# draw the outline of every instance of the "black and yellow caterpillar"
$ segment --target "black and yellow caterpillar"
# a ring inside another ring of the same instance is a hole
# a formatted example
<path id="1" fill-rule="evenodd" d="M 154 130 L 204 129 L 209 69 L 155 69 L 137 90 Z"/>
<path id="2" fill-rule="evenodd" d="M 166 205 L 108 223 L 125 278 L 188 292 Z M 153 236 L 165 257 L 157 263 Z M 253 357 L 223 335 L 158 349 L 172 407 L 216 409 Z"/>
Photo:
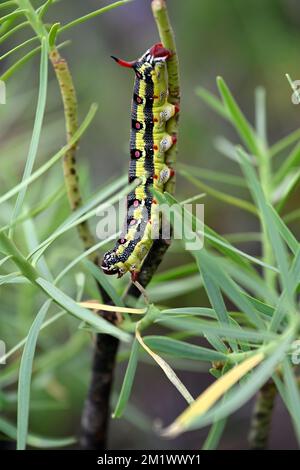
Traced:
<path id="1" fill-rule="evenodd" d="M 168 102 L 168 79 L 166 62 L 171 55 L 170 51 L 166 49 L 160 44 L 155 44 L 136 61 L 128 62 L 112 57 L 119 65 L 133 69 L 136 75 L 135 79 L 131 113 L 129 184 L 138 178 L 141 182 L 127 195 L 127 213 L 124 232 L 113 249 L 104 254 L 102 268 L 106 274 L 116 274 L 120 277 L 130 270 L 133 280 L 135 280 L 144 260 L 152 245 L 153 226 L 159 224 L 158 206 L 150 188 L 154 187 L 157 191 L 162 192 L 167 181 L 174 174 L 174 170 L 165 165 L 165 152 L 176 142 L 176 138 L 166 133 L 166 122 L 178 112 L 178 107 Z"/>

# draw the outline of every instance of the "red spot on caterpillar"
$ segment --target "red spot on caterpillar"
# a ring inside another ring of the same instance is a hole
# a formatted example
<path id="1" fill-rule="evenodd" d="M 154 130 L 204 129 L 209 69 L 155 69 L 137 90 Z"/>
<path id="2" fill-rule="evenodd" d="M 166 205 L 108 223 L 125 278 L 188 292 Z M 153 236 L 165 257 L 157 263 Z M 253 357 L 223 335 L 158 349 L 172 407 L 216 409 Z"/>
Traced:
<path id="1" fill-rule="evenodd" d="M 153 94 L 153 99 L 158 99 L 159 97 L 160 96 L 154 95 Z"/>
<path id="2" fill-rule="evenodd" d="M 136 61 L 125 61 L 121 59 L 119 59 L 113 56 L 110 57 L 112 58 L 116 61 L 118 65 L 129 68 L 133 68 L 134 64 L 135 66 Z"/>
<path id="3" fill-rule="evenodd" d="M 124 244 L 126 241 L 127 240 L 123 238 L 121 239 L 120 239 L 119 243 L 122 244 Z"/>
<path id="4" fill-rule="evenodd" d="M 158 176 L 155 174 L 153 178 L 156 179 L 158 179 Z"/>
<path id="5" fill-rule="evenodd" d="M 133 203 L 134 207 L 138 207 L 139 205 L 139 201 L 137 200 L 136 199 Z"/>
<path id="6" fill-rule="evenodd" d="M 136 282 L 138 279 L 139 271 L 132 271 L 131 274 L 131 278 L 132 282 Z"/>
<path id="7" fill-rule="evenodd" d="M 175 114 L 179 113 L 180 109 L 179 105 L 177 104 L 175 104 Z"/>
<path id="8" fill-rule="evenodd" d="M 133 218 L 130 222 L 131 227 L 132 226 L 136 224 L 136 220 L 134 219 Z"/>
<path id="9" fill-rule="evenodd" d="M 150 50 L 150 54 L 155 58 L 164 58 L 168 59 L 172 55 L 171 51 L 167 49 L 160 43 L 157 43 L 153 45 Z"/>
<path id="10" fill-rule="evenodd" d="M 152 202 L 153 204 L 157 204 L 157 203 L 156 199 L 153 199 Z"/>
<path id="11" fill-rule="evenodd" d="M 158 150 L 158 146 L 156 145 L 153 146 L 154 150 Z"/>
<path id="12" fill-rule="evenodd" d="M 138 151 L 135 151 L 134 156 L 137 158 L 141 157 L 140 156 L 140 151 L 136 150 Z"/>
<path id="13" fill-rule="evenodd" d="M 170 169 L 170 178 L 172 178 L 175 174 L 175 170 L 174 169 Z"/>
<path id="14" fill-rule="evenodd" d="M 136 129 L 140 129 L 141 128 L 141 124 L 138 122 L 137 121 L 135 125 Z"/>
<path id="15" fill-rule="evenodd" d="M 177 136 L 174 134 L 171 136 L 172 142 L 173 145 L 177 143 Z"/>
<path id="16" fill-rule="evenodd" d="M 155 117 L 153 121 L 155 122 L 158 122 L 158 119 L 156 118 Z"/>
<path id="17" fill-rule="evenodd" d="M 142 103 L 142 101 L 141 97 L 138 96 L 136 99 L 137 103 Z"/>

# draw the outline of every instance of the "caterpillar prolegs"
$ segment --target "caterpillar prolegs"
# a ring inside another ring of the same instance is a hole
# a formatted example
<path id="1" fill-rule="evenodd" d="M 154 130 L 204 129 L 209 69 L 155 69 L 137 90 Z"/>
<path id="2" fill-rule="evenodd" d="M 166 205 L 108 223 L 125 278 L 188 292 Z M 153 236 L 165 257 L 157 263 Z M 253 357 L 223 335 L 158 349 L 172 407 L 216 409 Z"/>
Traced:
<path id="1" fill-rule="evenodd" d="M 176 141 L 175 137 L 170 135 L 166 131 L 166 122 L 178 112 L 178 107 L 168 102 L 168 88 L 167 61 L 172 53 L 160 44 L 155 44 L 136 61 L 128 62 L 113 57 L 119 65 L 133 69 L 135 73 L 134 91 L 131 110 L 130 154 L 129 175 L 129 184 L 137 179 L 141 182 L 127 195 L 127 212 L 124 231 L 113 249 L 104 254 L 102 268 L 106 274 L 116 274 L 120 277 L 130 270 L 133 279 L 135 279 L 153 243 L 151 234 L 154 226 L 160 224 L 157 204 L 151 190 L 154 186 L 156 191 L 163 192 L 166 182 L 175 172 L 165 164 L 165 153 Z"/>

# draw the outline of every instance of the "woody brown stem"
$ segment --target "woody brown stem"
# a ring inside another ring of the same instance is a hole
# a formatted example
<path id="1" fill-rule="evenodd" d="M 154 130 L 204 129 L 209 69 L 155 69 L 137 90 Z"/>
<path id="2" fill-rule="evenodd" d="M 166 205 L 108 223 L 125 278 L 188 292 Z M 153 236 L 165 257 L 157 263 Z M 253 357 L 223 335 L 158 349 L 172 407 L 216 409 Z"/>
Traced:
<path id="1" fill-rule="evenodd" d="M 108 430 L 110 393 L 112 385 L 115 361 L 118 345 L 118 340 L 111 336 L 103 334 L 97 334 L 95 339 L 92 364 L 91 377 L 88 393 L 84 404 L 81 423 L 80 444 L 82 449 L 104 449 L 106 446 Z M 55 47 L 49 54 L 59 85 L 63 103 L 66 127 L 66 136 L 68 143 L 78 128 L 78 114 L 77 99 L 72 77 L 66 60 L 62 58 Z M 76 210 L 82 205 L 82 201 L 77 170 L 76 159 L 77 143 L 66 152 L 63 161 L 64 178 L 71 210 Z M 89 225 L 87 221 L 78 225 L 78 234 L 86 251 L 95 244 L 95 240 L 90 231 Z M 117 317 L 113 314 L 108 317 L 104 312 L 97 312 L 109 321 L 116 323 Z M 111 301 L 98 283 L 99 290 L 105 303 Z M 89 257 L 98 266 L 98 252 L 93 252 Z"/>
<path id="2" fill-rule="evenodd" d="M 104 334 L 97 334 L 95 340 L 91 376 L 89 390 L 85 402 L 81 422 L 80 445 L 83 450 L 105 450 L 107 447 L 108 429 L 110 414 L 110 399 L 115 367 L 115 362 L 119 341 L 114 337 Z M 114 313 L 109 320 L 115 324 L 116 320 Z"/>
<path id="3" fill-rule="evenodd" d="M 273 408 L 274 408 L 277 391 L 273 380 L 269 380 L 260 390 L 257 396 L 254 408 L 252 417 L 249 437 L 249 441 L 250 449 L 255 450 L 263 450 L 267 448 L 271 425 L 272 416 Z"/>
<path id="4" fill-rule="evenodd" d="M 105 449 L 107 445 L 107 436 L 109 417 L 109 403 L 118 342 L 115 338 L 98 333 L 95 344 L 90 385 L 82 416 L 80 442 L 82 449 Z M 162 42 L 173 54 L 168 64 L 169 86 L 169 102 L 179 105 L 180 97 L 179 85 L 178 62 L 173 32 L 169 20 L 165 2 L 160 0 L 153 0 L 152 9 Z M 55 49 L 50 58 L 57 76 L 63 100 L 66 120 L 67 137 L 68 140 L 77 127 L 77 101 L 71 75 L 65 61 Z M 170 240 L 156 239 L 144 263 L 138 280 L 142 286 L 146 286 L 153 276 L 170 244 Z M 64 174 L 70 203 L 73 210 L 81 205 L 81 200 L 75 161 L 76 146 L 67 153 L 64 160 Z M 83 224 L 79 229 L 79 234 L 86 249 L 94 243 L 87 224 Z M 174 168 L 177 152 L 177 143 L 166 154 L 166 161 L 169 166 Z M 173 135 L 177 135 L 178 127 L 178 114 L 168 122 L 167 131 Z M 140 292 L 135 286 L 131 285 L 126 295 L 139 297 Z M 175 185 L 174 175 L 167 184 L 166 189 L 169 193 L 174 193 Z M 116 323 L 116 318 L 114 314 L 109 320 Z M 97 258 L 92 260 L 97 263 Z M 107 302 L 107 296 L 103 301 Z"/>

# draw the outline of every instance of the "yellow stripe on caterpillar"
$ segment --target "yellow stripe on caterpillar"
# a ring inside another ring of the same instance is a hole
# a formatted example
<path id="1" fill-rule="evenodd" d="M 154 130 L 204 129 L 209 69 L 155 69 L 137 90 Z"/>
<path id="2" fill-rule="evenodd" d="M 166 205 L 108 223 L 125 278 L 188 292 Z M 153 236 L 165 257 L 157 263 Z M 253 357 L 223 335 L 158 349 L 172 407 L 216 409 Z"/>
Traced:
<path id="1" fill-rule="evenodd" d="M 120 277 L 128 271 L 131 272 L 132 278 L 135 279 L 153 243 L 153 239 L 158 236 L 161 224 L 159 207 L 153 197 L 152 186 L 162 193 L 165 184 L 172 175 L 173 170 L 165 164 L 165 153 L 175 142 L 174 138 L 166 132 L 166 122 L 178 112 L 178 108 L 167 101 L 168 95 L 168 79 L 166 62 L 172 54 L 160 44 L 156 44 L 139 59 L 131 63 L 117 59 L 115 60 L 121 65 L 133 68 L 136 76 L 131 111 L 130 154 L 131 158 L 129 179 L 139 178 L 140 182 L 136 188 L 128 194 L 126 225 L 124 233 L 113 248 L 104 255 L 102 267 L 106 274 L 116 274 Z"/>

